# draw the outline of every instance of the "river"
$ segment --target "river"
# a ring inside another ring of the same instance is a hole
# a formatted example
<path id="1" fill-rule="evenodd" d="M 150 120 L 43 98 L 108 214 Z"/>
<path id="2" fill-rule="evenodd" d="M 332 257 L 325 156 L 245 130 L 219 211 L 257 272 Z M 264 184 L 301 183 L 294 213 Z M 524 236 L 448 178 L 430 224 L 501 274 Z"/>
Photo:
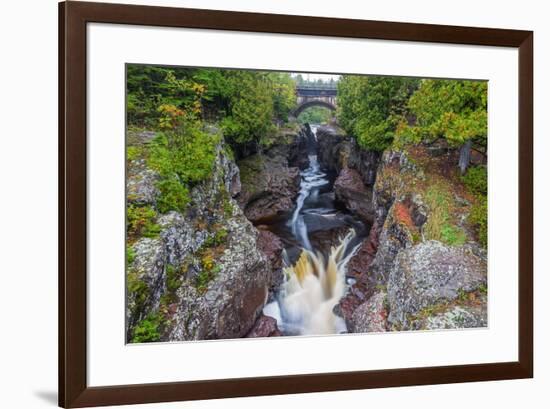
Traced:
<path id="1" fill-rule="evenodd" d="M 344 320 L 333 313 L 334 308 L 344 294 L 352 279 L 346 277 L 346 265 L 368 232 L 367 226 L 336 202 L 333 188 L 335 175 L 323 169 L 317 159 L 317 126 L 311 125 L 312 133 L 308 139 L 308 166 L 300 172 L 301 177 L 300 190 L 293 211 L 283 216 L 270 226 L 270 230 L 282 238 L 285 245 L 283 260 L 284 281 L 272 302 L 268 303 L 264 308 L 264 314 L 276 318 L 279 329 L 286 335 L 311 335 L 340 333 L 347 332 Z"/>

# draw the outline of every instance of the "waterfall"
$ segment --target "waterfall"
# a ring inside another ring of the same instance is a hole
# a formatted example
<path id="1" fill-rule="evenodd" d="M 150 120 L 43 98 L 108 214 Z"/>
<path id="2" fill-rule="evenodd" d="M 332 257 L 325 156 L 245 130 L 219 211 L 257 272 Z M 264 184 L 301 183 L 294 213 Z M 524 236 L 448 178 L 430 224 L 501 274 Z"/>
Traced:
<path id="1" fill-rule="evenodd" d="M 318 188 L 329 183 L 325 173 L 321 172 L 319 163 L 318 163 L 316 155 L 308 155 L 309 163 L 308 168 L 301 172 L 301 179 L 300 190 L 296 204 L 296 208 L 293 214 L 291 221 L 292 232 L 305 248 L 309 250 L 312 250 L 302 212 L 304 203 L 309 196 L 317 194 Z"/>
<path id="2" fill-rule="evenodd" d="M 306 250 L 312 250 L 308 236 L 307 229 L 302 212 L 303 207 L 306 200 L 310 195 L 314 196 L 318 194 L 319 188 L 329 183 L 324 172 L 322 172 L 317 157 L 315 149 L 309 146 L 307 147 L 311 154 L 308 153 L 308 158 L 309 164 L 307 168 L 301 172 L 301 178 L 300 189 L 295 208 L 291 221 L 292 232 Z M 316 141 L 316 126 L 312 126 L 311 129 Z"/>
<path id="3" fill-rule="evenodd" d="M 292 233 L 301 246 L 301 252 L 295 264 L 291 265 L 285 251 L 283 257 L 285 279 L 275 301 L 266 305 L 263 311 L 265 315 L 275 318 L 279 328 L 285 335 L 307 335 L 340 333 L 347 331 L 344 320 L 333 313 L 334 308 L 346 291 L 346 265 L 360 244 L 356 237 L 355 230 L 351 229 L 340 241 L 338 245 L 332 247 L 326 256 L 313 249 L 308 234 L 308 226 L 304 217 L 309 214 L 310 220 L 312 215 L 325 221 L 334 217 L 333 210 L 315 206 L 321 188 L 329 183 L 327 176 L 321 169 L 316 153 L 316 127 L 312 126 L 313 138 L 309 141 L 308 152 L 309 165 L 301 174 L 301 183 L 295 209 L 289 222 Z M 309 209 L 303 207 L 308 203 Z"/>
<path id="4" fill-rule="evenodd" d="M 328 334 L 346 332 L 346 326 L 344 320 L 333 313 L 333 309 L 345 293 L 346 289 L 346 282 L 345 273 L 347 264 L 357 247 L 348 251 L 356 232 L 352 230 L 341 241 L 338 246 L 332 247 L 329 255 L 325 261 L 324 255 L 304 249 L 296 263 L 292 265 L 284 267 L 285 279 L 277 301 L 272 302 L 264 307 L 264 314 L 274 317 L 277 321 L 279 328 L 287 335 L 309 335 Z"/>

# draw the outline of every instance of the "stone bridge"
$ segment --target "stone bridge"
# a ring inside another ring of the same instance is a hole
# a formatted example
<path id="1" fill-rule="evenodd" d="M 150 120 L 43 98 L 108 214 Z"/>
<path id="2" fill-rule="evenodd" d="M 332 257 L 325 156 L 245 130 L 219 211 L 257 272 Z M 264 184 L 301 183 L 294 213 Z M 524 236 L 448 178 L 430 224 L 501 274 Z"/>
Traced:
<path id="1" fill-rule="evenodd" d="M 297 106 L 291 114 L 296 117 L 304 110 L 312 106 L 321 106 L 333 110 L 335 110 L 337 106 L 337 90 L 336 85 L 324 84 L 317 85 L 297 85 L 296 90 Z"/>

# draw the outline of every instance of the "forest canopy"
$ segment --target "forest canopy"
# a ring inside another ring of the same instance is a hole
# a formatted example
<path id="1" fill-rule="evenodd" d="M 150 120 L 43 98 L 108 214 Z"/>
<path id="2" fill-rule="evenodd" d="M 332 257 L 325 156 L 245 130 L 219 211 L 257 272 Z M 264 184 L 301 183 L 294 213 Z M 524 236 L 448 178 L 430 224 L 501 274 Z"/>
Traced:
<path id="1" fill-rule="evenodd" d="M 331 77 L 325 80 L 304 78 L 301 74 L 244 70 L 167 67 L 140 65 L 127 65 L 127 119 L 129 125 L 158 130 L 173 129 L 178 121 L 199 129 L 203 122 L 213 122 L 219 126 L 226 140 L 236 151 L 256 151 L 272 143 L 277 127 L 289 121 L 296 104 L 296 85 L 318 85 L 337 86 L 337 122 L 363 149 L 381 151 L 391 146 L 399 147 L 408 144 L 431 143 L 439 139 L 446 140 L 450 148 L 471 147 L 486 155 L 487 141 L 487 83 L 482 81 L 421 79 L 398 77 L 344 75 Z M 333 113 L 323 108 L 315 106 L 300 113 L 298 123 L 328 123 Z M 180 115 L 185 121 L 175 120 Z"/>
<path id="2" fill-rule="evenodd" d="M 236 70 L 166 67 L 140 65 L 127 65 L 127 120 L 129 125 L 156 129 L 169 127 L 176 124 L 170 118 L 177 114 L 185 117 L 187 122 L 215 121 L 220 123 L 224 134 L 230 144 L 236 147 L 247 144 L 261 145 L 274 130 L 276 122 L 287 122 L 289 114 L 295 105 L 295 82 L 288 73 Z"/>
<path id="3" fill-rule="evenodd" d="M 392 144 L 397 126 L 407 113 L 407 104 L 411 95 L 418 86 L 419 80 L 411 78 L 391 77 L 379 77 L 343 75 L 338 83 L 338 120 L 344 130 L 355 137 L 361 147 L 371 150 L 381 151 Z"/>
<path id="4" fill-rule="evenodd" d="M 419 88 L 411 97 L 408 103 L 408 108 L 416 120 L 412 127 L 405 124 L 398 129 L 398 137 L 407 142 L 417 143 L 423 141 L 433 141 L 439 138 L 445 138 L 450 146 L 457 147 L 470 140 L 486 148 L 487 143 L 487 82 L 481 81 L 437 80 L 422 80 Z"/>
<path id="5" fill-rule="evenodd" d="M 446 140 L 451 147 L 459 147 L 469 141 L 485 152 L 487 143 L 487 83 L 482 81 L 452 80 L 438 80 L 391 77 L 359 76 L 343 75 L 338 83 L 338 119 L 340 124 L 347 132 L 355 137 L 361 147 L 371 150 L 381 151 L 392 145 L 415 144 L 422 142 L 429 143 L 441 138 Z"/>

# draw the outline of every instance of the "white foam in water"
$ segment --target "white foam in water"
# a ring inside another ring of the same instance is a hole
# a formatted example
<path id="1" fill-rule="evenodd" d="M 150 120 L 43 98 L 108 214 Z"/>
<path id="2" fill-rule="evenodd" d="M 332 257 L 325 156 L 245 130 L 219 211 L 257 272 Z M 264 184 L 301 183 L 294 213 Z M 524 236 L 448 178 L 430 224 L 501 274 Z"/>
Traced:
<path id="1" fill-rule="evenodd" d="M 272 301 L 274 302 L 269 303 L 264 306 L 263 311 L 264 315 L 269 316 L 275 319 L 279 328 L 283 325 L 283 323 L 280 310 L 279 305 L 277 301 Z"/>
<path id="2" fill-rule="evenodd" d="M 358 246 L 345 257 L 344 255 L 355 234 L 352 229 L 337 247 L 333 247 L 327 261 L 321 254 L 316 254 L 304 249 L 300 258 L 294 266 L 284 267 L 285 279 L 278 301 L 267 304 L 264 308 L 263 313 L 276 319 L 279 327 L 286 335 L 314 335 L 340 333 L 347 331 L 344 320 L 334 314 L 333 309 L 345 293 L 346 289 L 346 283 L 345 272 L 347 263 Z"/>
<path id="3" fill-rule="evenodd" d="M 321 172 L 317 157 L 317 155 L 308 155 L 309 163 L 308 168 L 301 172 L 300 192 L 296 202 L 296 208 L 293 214 L 291 221 L 292 232 L 306 249 L 312 250 L 308 237 L 307 229 L 301 213 L 305 200 L 312 194 L 315 198 L 318 194 L 318 189 L 316 189 L 329 183 L 325 173 Z"/>
<path id="4" fill-rule="evenodd" d="M 308 155 L 309 163 L 308 168 L 301 172 L 300 192 L 296 202 L 296 207 L 291 220 L 292 232 L 299 241 L 303 249 L 297 262 L 293 265 L 289 265 L 287 254 L 283 252 L 285 280 L 281 287 L 277 300 L 266 305 L 263 310 L 264 315 L 275 318 L 279 329 L 288 335 L 307 335 L 340 333 L 348 331 L 344 320 L 334 314 L 333 310 L 346 291 L 346 265 L 355 252 L 359 245 L 348 251 L 355 236 L 353 229 L 343 238 L 338 246 L 332 248 L 327 259 L 320 254 L 313 251 L 308 235 L 307 227 L 302 212 L 305 201 L 310 196 L 314 199 L 318 195 L 320 187 L 329 183 L 326 174 L 322 172 L 316 155 Z M 328 217 L 335 216 L 327 209 L 316 209 L 310 213 Z M 317 128 L 312 127 L 315 137 Z"/>

